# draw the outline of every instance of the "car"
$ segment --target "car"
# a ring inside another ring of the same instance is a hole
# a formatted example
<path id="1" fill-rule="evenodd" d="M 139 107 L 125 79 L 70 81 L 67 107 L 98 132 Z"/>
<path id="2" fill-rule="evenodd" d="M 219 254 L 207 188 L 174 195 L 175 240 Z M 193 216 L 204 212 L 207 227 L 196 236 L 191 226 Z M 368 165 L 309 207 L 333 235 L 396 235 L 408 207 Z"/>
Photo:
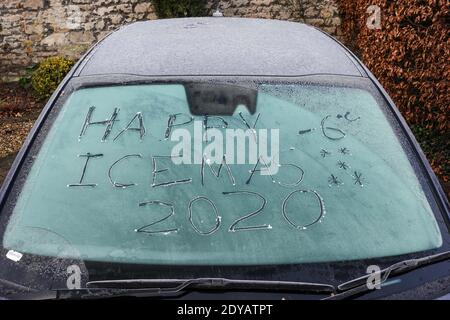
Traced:
<path id="1" fill-rule="evenodd" d="M 2 241 L 0 263 L 0 296 L 6 299 L 43 299 L 128 297 L 202 299 L 318 299 L 438 298 L 450 293 L 450 217 L 448 200 L 412 133 L 388 94 L 364 64 L 337 40 L 312 26 L 292 22 L 257 19 L 213 17 L 158 20 L 132 23 L 117 30 L 92 47 L 71 70 L 49 100 L 15 160 L 0 192 L 0 233 Z"/>

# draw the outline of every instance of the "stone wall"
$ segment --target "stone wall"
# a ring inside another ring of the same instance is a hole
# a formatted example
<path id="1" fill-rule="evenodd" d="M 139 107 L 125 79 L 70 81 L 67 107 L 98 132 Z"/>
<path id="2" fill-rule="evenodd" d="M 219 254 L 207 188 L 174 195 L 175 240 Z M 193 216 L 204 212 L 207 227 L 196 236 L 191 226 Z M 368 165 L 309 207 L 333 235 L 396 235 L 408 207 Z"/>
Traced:
<path id="1" fill-rule="evenodd" d="M 341 37 L 341 20 L 338 8 L 338 0 L 234 0 L 230 1 L 224 0 L 218 1 L 209 1 L 209 7 L 214 12 L 218 2 L 220 10 L 224 13 L 224 16 L 252 17 L 285 20 L 301 22 L 316 26 L 337 37 Z"/>
<path id="2" fill-rule="evenodd" d="M 136 21 L 157 18 L 150 0 L 0 0 L 0 80 L 8 81 L 16 80 L 24 73 L 26 68 L 35 64 L 47 56 L 61 55 L 76 59 L 94 43 L 119 26 Z M 215 11 L 217 3 L 225 16 L 255 17 L 287 20 L 303 22 L 317 26 L 334 35 L 340 36 L 340 20 L 336 0 L 228 0 L 213 1 L 209 0 L 208 5 L 210 12 Z"/>

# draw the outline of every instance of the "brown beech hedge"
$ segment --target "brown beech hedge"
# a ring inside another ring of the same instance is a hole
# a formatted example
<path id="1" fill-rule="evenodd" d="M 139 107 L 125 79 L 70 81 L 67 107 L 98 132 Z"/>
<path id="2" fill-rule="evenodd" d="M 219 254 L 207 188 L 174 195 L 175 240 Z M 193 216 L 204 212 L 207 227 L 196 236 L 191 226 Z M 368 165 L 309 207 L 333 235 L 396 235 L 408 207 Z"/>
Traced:
<path id="1" fill-rule="evenodd" d="M 449 80 L 450 70 L 449 43 L 450 23 L 449 12 L 450 2 L 443 0 L 339 0 L 343 20 L 342 24 L 343 40 L 362 60 L 381 82 L 393 99 L 419 140 L 428 140 L 421 143 L 430 160 L 435 171 L 445 183 L 450 181 L 449 173 L 450 131 L 450 103 Z M 379 5 L 381 16 L 381 29 L 369 28 L 366 23 L 372 12 L 366 12 L 371 5 Z"/>

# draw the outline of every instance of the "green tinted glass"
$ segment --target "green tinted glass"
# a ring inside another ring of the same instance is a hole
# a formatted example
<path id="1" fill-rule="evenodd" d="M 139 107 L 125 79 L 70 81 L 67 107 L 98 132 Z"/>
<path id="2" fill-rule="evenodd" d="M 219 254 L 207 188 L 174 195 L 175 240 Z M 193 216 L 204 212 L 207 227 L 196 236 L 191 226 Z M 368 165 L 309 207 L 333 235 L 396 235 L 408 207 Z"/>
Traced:
<path id="1" fill-rule="evenodd" d="M 253 115 L 240 107 L 231 115 L 205 117 L 191 114 L 183 85 L 167 84 L 88 88 L 75 91 L 64 104 L 38 153 L 13 212 L 3 239 L 4 247 L 25 253 L 55 256 L 76 252 L 85 260 L 164 264 L 282 264 L 360 259 L 396 255 L 439 247 L 443 243 L 433 213 L 407 157 L 380 107 L 370 93 L 360 89 L 301 85 L 263 85 L 258 88 L 256 111 Z M 259 156 L 266 140 L 267 154 L 280 159 L 273 174 L 267 176 L 270 159 Z M 212 148 L 222 143 L 226 162 L 211 163 Z M 245 144 L 239 144 L 237 137 L 232 148 L 226 148 L 237 128 L 246 133 Z M 198 143 L 197 130 L 204 131 L 207 127 L 206 141 Z M 191 159 L 191 163 L 180 163 L 173 155 L 174 149 L 180 158 Z M 252 145 L 256 140 L 257 144 L 256 163 Z M 239 156 L 243 157 L 245 163 L 236 163 Z"/>

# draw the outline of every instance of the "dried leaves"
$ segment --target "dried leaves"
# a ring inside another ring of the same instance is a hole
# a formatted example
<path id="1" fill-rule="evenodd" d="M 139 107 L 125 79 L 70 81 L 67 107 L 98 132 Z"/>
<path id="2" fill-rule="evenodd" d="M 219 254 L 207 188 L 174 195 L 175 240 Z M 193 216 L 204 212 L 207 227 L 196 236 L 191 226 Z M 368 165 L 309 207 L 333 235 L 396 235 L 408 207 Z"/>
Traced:
<path id="1" fill-rule="evenodd" d="M 36 118 L 39 114 L 43 104 L 36 101 L 30 93 L 22 88 L 17 84 L 0 84 L 0 186 L 6 174 L 13 159 L 13 155 L 19 150 L 23 143 Z"/>
<path id="2" fill-rule="evenodd" d="M 16 153 L 20 148 L 24 141 L 29 131 L 33 125 L 34 121 L 30 121 L 13 123 L 2 122 L 0 125 L 0 158 L 5 157 L 12 153 Z"/>
<path id="3" fill-rule="evenodd" d="M 436 136 L 427 139 L 435 139 L 439 137 L 440 145 L 428 140 L 424 144 L 434 145 L 430 150 L 424 149 L 435 171 L 445 183 L 450 181 L 449 160 L 448 154 L 450 147 L 450 93 L 449 88 L 450 70 L 449 66 L 450 56 L 448 19 L 450 6 L 448 1 L 442 0 L 398 0 L 394 1 L 382 0 L 340 0 L 340 7 L 343 14 L 343 23 L 342 27 L 345 41 L 359 56 L 380 81 L 386 89 L 410 125 L 432 132 Z M 368 16 L 366 9 L 371 5 L 378 5 L 381 9 L 381 30 L 367 29 L 366 22 Z"/>

